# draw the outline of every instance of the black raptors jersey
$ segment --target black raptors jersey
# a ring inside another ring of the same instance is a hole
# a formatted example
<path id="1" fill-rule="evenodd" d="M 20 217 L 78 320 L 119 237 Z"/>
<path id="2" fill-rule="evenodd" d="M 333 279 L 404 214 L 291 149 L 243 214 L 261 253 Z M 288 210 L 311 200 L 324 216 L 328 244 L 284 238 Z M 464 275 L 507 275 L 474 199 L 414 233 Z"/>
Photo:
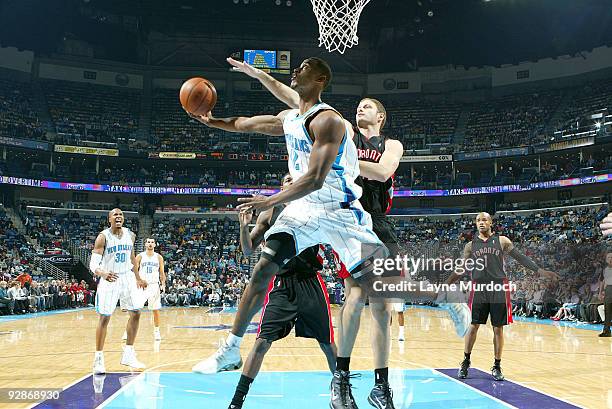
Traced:
<path id="1" fill-rule="evenodd" d="M 484 268 L 479 268 L 479 263 L 475 263 L 472 273 L 472 279 L 477 282 L 496 281 L 501 281 L 506 278 L 506 274 L 504 270 L 504 255 L 498 235 L 492 235 L 485 241 L 477 236 L 472 240 L 472 257 L 474 260 L 481 259 L 484 263 Z"/>
<path id="2" fill-rule="evenodd" d="M 390 210 L 392 205 L 394 176 L 383 182 L 375 181 L 359 176 L 355 182 L 363 188 L 363 193 L 360 202 L 366 211 L 373 216 L 385 215 Z M 364 161 L 378 163 L 385 149 L 386 138 L 378 136 L 367 139 L 355 126 L 354 131 L 355 132 L 353 140 L 357 148 L 358 155 L 358 159 Z"/>

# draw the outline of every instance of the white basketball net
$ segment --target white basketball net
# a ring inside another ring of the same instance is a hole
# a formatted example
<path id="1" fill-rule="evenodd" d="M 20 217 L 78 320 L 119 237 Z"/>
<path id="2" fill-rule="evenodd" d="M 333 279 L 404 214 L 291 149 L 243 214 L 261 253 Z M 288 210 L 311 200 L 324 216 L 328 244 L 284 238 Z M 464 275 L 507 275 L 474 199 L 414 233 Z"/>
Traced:
<path id="1" fill-rule="evenodd" d="M 337 51 L 342 54 L 346 49 L 358 44 L 357 28 L 361 12 L 371 0 L 311 0 L 314 12 L 318 22 L 319 28 L 319 46 L 323 46 L 330 52 Z"/>

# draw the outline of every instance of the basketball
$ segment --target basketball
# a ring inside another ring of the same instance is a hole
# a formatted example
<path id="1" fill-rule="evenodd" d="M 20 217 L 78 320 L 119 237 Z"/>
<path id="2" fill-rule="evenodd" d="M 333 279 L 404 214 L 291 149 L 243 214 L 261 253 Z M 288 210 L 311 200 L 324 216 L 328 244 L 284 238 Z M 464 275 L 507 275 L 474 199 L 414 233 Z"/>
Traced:
<path id="1" fill-rule="evenodd" d="M 212 110 L 216 103 L 217 99 L 217 93 L 213 84 L 209 81 L 200 77 L 194 77 L 184 82 L 181 87 L 179 95 L 181 104 L 185 110 L 194 115 L 205 115 Z"/>

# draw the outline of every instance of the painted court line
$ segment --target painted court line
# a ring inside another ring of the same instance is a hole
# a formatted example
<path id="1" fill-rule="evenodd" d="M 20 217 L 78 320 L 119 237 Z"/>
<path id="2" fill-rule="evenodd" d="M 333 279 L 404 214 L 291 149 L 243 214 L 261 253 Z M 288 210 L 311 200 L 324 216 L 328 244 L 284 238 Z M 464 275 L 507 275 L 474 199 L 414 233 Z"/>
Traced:
<path id="1" fill-rule="evenodd" d="M 145 373 L 143 372 L 142 372 L 131 380 L 130 381 L 127 385 L 123 386 L 120 388 L 97 407 L 96 409 L 101 409 L 105 407 L 109 404 L 118 396 L 125 391 L 131 386 L 135 384 L 133 383 L 139 379 L 137 378 L 144 377 Z"/>
<path id="2" fill-rule="evenodd" d="M 505 402 L 480 390 L 470 385 L 464 383 L 452 377 L 447 375 L 440 371 L 436 369 L 431 370 L 445 377 L 470 389 L 485 397 L 489 398 L 506 407 L 514 409 L 520 409 Z"/>
<path id="3" fill-rule="evenodd" d="M 69 388 L 84 380 L 90 376 L 92 375 L 90 374 L 86 374 L 81 377 L 67 385 L 62 388 L 62 391 L 66 391 Z M 28 409 L 29 409 L 33 408 L 42 403 L 43 402 L 37 402 L 27 408 Z"/>

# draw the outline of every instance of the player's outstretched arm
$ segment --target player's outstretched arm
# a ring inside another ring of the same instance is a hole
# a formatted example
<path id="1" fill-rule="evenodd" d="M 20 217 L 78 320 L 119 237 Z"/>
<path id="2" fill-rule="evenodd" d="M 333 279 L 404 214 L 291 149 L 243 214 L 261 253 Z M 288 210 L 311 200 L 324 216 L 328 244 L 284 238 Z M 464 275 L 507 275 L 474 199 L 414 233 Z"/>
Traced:
<path id="1" fill-rule="evenodd" d="M 520 264 L 524 267 L 532 271 L 537 273 L 543 277 L 558 280 L 559 276 L 557 273 L 541 268 L 530 258 L 518 250 L 513 244 L 510 239 L 504 236 L 500 236 L 500 243 L 505 254 L 507 254 L 514 259 Z"/>
<path id="2" fill-rule="evenodd" d="M 279 193 L 268 197 L 242 198 L 237 200 L 243 203 L 236 207 L 240 210 L 263 210 L 299 199 L 321 188 L 338 154 L 339 148 L 346 135 L 346 128 L 343 119 L 336 113 L 332 111 L 324 111 L 315 117 L 310 124 L 310 133 L 315 137 L 309 160 L 308 171 L 291 185 Z"/>
<path id="3" fill-rule="evenodd" d="M 283 123 L 285 116 L 289 110 L 285 110 L 276 115 L 263 115 L 251 117 L 240 117 L 214 118 L 210 112 L 206 115 L 199 116 L 188 113 L 189 116 L 210 127 L 224 130 L 229 132 L 246 133 L 259 133 L 272 136 L 284 136 Z"/>
<path id="4" fill-rule="evenodd" d="M 612 236 L 612 213 L 609 213 L 602 221 L 600 227 L 604 236 Z"/>
<path id="5" fill-rule="evenodd" d="M 453 271 L 449 277 L 444 284 L 452 284 L 460 280 L 461 278 L 467 271 L 465 268 L 465 260 L 472 259 L 472 242 L 468 242 L 464 247 L 463 254 L 464 266 L 462 272 Z"/>
<path id="6" fill-rule="evenodd" d="M 363 161 L 359 161 L 360 171 L 361 176 L 371 180 L 375 180 L 381 182 L 386 182 L 396 172 L 403 154 L 403 146 L 401 142 L 397 140 L 387 140 L 385 144 L 385 150 L 378 163 Z"/>
<path id="7" fill-rule="evenodd" d="M 230 57 L 226 59 L 230 65 L 232 65 L 234 71 L 241 72 L 261 82 L 263 86 L 271 92 L 275 97 L 288 106 L 295 109 L 299 108 L 299 94 L 294 90 L 288 86 L 277 80 L 262 70 L 256 68 L 245 62 L 238 61 Z"/>

